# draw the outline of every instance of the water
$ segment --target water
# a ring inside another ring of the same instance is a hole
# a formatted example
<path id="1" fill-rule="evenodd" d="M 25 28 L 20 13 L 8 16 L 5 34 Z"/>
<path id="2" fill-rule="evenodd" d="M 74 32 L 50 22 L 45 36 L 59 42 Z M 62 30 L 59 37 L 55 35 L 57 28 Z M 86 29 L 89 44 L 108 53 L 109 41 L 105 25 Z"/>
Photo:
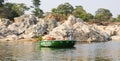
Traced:
<path id="1" fill-rule="evenodd" d="M 77 43 L 74 48 L 65 48 L 67 49 L 63 48 L 59 49 L 49 48 L 42 48 L 38 47 L 37 43 L 29 42 L 14 42 L 16 43 L 8 42 L 9 43 L 4 42 L 0 42 L 0 61 L 120 61 L 120 42 L 113 41 L 109 41 L 109 42 L 92 43 L 88 44 L 89 43 Z"/>

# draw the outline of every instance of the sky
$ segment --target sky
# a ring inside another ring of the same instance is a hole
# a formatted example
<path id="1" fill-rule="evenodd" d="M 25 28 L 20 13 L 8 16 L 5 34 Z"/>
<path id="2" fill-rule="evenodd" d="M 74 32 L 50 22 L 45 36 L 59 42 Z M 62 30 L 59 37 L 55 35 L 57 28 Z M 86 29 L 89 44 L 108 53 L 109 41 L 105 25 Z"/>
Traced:
<path id="1" fill-rule="evenodd" d="M 86 11 L 87 12 L 92 14 L 95 15 L 95 10 L 96 12 L 99 8 L 103 8 L 111 10 L 110 11 L 113 15 L 113 17 L 118 17 L 116 16 L 120 14 L 120 6 L 119 8 L 120 4 L 120 0 L 40 0 L 41 2 L 40 8 L 45 12 L 50 12 L 52 8 L 56 8 L 58 5 L 63 4 L 66 2 L 70 3 L 75 9 L 75 6 L 82 5 L 80 6 L 84 6 L 83 7 Z M 32 4 L 32 0 L 7 0 L 8 2 L 19 3 L 24 3 L 28 6 L 31 6 Z M 28 13 L 30 12 L 25 12 Z"/>

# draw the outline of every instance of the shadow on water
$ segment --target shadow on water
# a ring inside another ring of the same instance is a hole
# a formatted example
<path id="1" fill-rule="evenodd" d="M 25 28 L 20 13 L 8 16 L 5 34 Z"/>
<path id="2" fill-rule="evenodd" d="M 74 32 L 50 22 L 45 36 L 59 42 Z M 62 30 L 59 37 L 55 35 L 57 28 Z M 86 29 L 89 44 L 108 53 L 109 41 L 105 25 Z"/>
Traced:
<path id="1" fill-rule="evenodd" d="M 39 49 L 43 48 L 54 49 L 75 49 L 77 47 L 72 46 L 74 47 L 43 47 L 39 46 Z"/>
<path id="2" fill-rule="evenodd" d="M 68 61 L 71 61 L 72 55 L 74 54 L 72 54 L 76 48 L 75 47 L 73 48 L 54 48 L 42 47 L 43 48 L 39 48 L 39 52 L 41 57 L 40 59 L 44 61 L 66 61 L 64 60 Z"/>
<path id="3" fill-rule="evenodd" d="M 59 52 L 70 51 L 71 49 L 71 51 L 77 49 L 75 47 L 67 48 L 55 48 L 45 47 L 41 47 L 40 46 L 39 51 L 49 51 L 58 53 Z M 56 52 L 57 50 L 58 52 Z"/>

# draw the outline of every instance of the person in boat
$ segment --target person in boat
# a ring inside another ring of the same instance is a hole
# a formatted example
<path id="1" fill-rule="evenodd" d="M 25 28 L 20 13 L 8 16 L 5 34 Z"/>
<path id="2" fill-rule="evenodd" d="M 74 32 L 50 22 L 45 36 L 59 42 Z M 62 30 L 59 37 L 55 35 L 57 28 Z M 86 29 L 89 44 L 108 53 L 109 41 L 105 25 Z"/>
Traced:
<path id="1" fill-rule="evenodd" d="M 66 32 L 66 39 L 69 40 L 73 40 L 73 36 L 71 32 Z"/>
<path id="2" fill-rule="evenodd" d="M 43 35 L 42 39 L 44 40 L 48 40 L 49 36 L 47 32 L 44 32 Z"/>
<path id="3" fill-rule="evenodd" d="M 60 40 L 68 40 L 67 35 L 64 35 L 62 39 Z"/>

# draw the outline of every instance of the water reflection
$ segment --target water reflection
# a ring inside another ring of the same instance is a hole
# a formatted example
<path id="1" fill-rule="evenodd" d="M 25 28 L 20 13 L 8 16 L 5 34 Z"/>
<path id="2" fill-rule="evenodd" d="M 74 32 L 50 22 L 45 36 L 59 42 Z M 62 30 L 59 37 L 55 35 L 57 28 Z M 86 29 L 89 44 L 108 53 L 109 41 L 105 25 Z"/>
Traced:
<path id="1" fill-rule="evenodd" d="M 64 61 L 64 60 L 68 61 L 72 60 L 72 56 L 73 54 L 71 53 L 74 53 L 75 48 L 66 48 L 68 49 L 63 48 L 59 49 L 49 48 L 40 48 L 40 52 L 41 60 L 49 61 L 53 61 L 57 59 L 57 61 Z M 46 58 L 47 58 L 47 59 L 46 60 Z"/>
<path id="2" fill-rule="evenodd" d="M 79 44 L 81 43 L 75 45 L 75 48 L 62 48 L 58 49 L 50 48 L 42 48 L 38 47 L 37 43 L 29 42 L 18 42 L 10 43 L 12 42 L 5 43 L 7 42 L 1 42 L 0 45 L 0 61 L 119 61 L 120 59 L 120 42 L 116 42 L 111 41 L 111 42 L 96 43 L 86 44 L 88 43 L 83 44 Z"/>

